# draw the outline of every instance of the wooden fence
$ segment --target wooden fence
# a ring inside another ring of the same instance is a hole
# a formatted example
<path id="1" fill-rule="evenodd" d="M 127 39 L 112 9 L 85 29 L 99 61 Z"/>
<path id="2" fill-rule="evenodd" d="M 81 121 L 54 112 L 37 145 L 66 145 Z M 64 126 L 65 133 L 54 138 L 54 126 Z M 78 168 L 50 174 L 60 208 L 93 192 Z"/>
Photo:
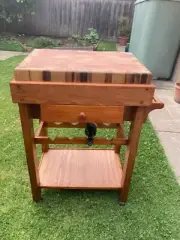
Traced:
<path id="1" fill-rule="evenodd" d="M 0 26 L 1 30 L 5 30 L 5 24 L 6 26 L 6 30 L 12 32 L 16 32 L 34 35 L 42 35 L 58 37 L 67 37 L 73 34 L 78 34 L 82 35 L 86 33 L 88 28 L 95 28 L 99 32 L 101 36 L 111 38 L 116 37 L 117 31 L 117 22 L 120 17 L 125 16 L 132 20 L 133 16 L 134 6 L 134 0 L 37 0 L 36 3 L 35 10 L 36 14 L 32 16 L 26 16 L 25 20 L 21 23 L 14 22 L 8 25 L 1 22 Z"/>

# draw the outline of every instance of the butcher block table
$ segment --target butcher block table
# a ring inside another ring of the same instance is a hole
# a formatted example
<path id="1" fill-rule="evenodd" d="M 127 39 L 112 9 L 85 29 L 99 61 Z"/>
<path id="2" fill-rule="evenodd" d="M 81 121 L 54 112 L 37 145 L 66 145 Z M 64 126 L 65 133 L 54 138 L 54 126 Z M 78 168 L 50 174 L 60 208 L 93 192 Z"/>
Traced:
<path id="1" fill-rule="evenodd" d="M 159 102 L 154 96 L 155 87 L 151 83 L 152 75 L 131 53 L 109 52 L 101 52 L 54 50 L 42 49 L 44 50 L 35 50 L 19 65 L 15 68 L 14 77 L 10 84 L 12 99 L 13 103 L 18 103 L 30 180 L 33 200 L 38 202 L 41 198 L 41 189 L 45 188 L 66 189 L 85 189 L 120 190 L 120 204 L 124 205 L 127 200 L 130 183 L 137 151 L 139 139 L 142 127 L 145 122 L 150 111 L 157 109 L 163 108 L 163 103 Z M 48 136 L 48 128 L 84 128 L 85 134 L 81 137 L 57 136 L 54 138 Z M 116 129 L 116 133 L 114 137 L 110 139 L 95 136 L 99 128 L 109 128 Z M 120 153 L 121 145 L 126 145 L 125 161 L 122 166 L 120 159 Z M 37 144 L 42 144 L 42 156 L 40 162 L 37 160 L 36 149 Z M 71 145 L 76 144 L 81 144 L 81 148 L 63 148 L 51 147 L 64 144 Z M 39 128 L 34 134 L 33 119 L 39 119 Z M 129 132 L 126 137 L 124 124 L 128 120 L 131 124 Z M 101 149 L 93 148 L 93 145 L 110 145 L 109 149 Z M 83 150 L 82 145 L 87 145 Z"/>

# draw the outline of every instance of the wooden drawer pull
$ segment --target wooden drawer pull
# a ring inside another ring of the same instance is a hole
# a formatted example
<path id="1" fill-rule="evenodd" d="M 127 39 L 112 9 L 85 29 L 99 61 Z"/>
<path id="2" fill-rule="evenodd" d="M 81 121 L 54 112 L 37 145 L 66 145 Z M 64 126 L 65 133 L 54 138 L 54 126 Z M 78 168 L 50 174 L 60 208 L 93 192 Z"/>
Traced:
<path id="1" fill-rule="evenodd" d="M 84 112 L 81 112 L 79 116 L 80 120 L 86 120 L 86 116 Z"/>

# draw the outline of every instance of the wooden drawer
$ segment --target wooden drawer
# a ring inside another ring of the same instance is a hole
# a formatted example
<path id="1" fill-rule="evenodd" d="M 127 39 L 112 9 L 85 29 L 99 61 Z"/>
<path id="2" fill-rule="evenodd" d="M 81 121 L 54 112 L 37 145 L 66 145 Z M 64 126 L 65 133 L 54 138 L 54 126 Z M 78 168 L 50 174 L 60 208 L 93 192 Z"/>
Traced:
<path id="1" fill-rule="evenodd" d="M 124 107 L 122 106 L 89 106 L 61 105 L 41 105 L 41 120 L 45 122 L 88 122 L 103 123 L 101 122 L 108 123 L 118 123 L 123 122 L 124 112 Z"/>

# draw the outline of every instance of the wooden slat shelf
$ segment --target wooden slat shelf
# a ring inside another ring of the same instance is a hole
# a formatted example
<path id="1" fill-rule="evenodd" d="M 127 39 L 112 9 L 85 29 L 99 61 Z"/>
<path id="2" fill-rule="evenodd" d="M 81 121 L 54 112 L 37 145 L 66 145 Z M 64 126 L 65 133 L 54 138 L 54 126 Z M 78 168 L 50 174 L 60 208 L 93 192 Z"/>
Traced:
<path id="1" fill-rule="evenodd" d="M 112 150 L 82 150 L 76 149 L 72 150 L 49 149 L 47 153 L 44 153 L 39 168 L 40 188 L 56 188 L 79 189 L 120 189 L 121 187 L 122 169 L 119 157 L 119 154 L 117 154 Z"/>

